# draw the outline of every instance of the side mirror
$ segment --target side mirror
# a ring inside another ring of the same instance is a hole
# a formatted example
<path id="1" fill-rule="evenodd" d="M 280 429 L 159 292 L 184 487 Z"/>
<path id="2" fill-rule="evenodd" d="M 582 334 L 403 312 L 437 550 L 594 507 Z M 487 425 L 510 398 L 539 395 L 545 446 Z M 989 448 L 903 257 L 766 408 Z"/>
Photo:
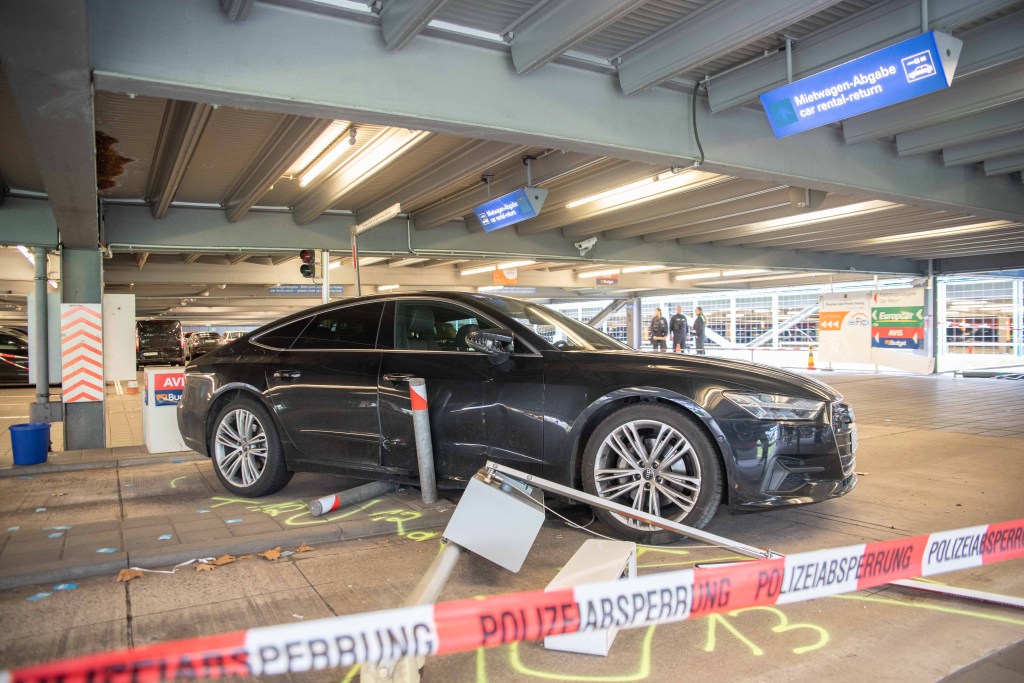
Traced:
<path id="1" fill-rule="evenodd" d="M 504 328 L 477 329 L 466 335 L 466 345 L 487 355 L 492 365 L 501 365 L 508 361 L 510 356 L 509 348 L 515 337 L 511 330 Z"/>

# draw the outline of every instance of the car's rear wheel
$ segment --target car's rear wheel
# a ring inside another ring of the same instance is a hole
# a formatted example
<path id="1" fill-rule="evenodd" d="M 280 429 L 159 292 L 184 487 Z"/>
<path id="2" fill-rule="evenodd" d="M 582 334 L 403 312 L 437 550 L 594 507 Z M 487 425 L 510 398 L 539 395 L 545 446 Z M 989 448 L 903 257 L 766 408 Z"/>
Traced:
<path id="1" fill-rule="evenodd" d="M 238 495 L 250 497 L 259 497 L 277 492 L 290 481 L 292 474 L 287 468 L 275 426 L 268 412 L 254 400 L 247 398 L 236 398 L 222 408 L 213 424 L 211 440 L 211 451 L 215 472 L 225 488 Z"/>
<path id="2" fill-rule="evenodd" d="M 602 421 L 589 439 L 584 451 L 582 470 L 584 489 L 589 493 L 630 508 L 699 529 L 709 523 L 718 507 L 722 490 L 722 476 L 716 451 L 710 439 L 695 421 L 680 411 L 664 405 L 634 404 L 617 410 Z M 596 515 L 618 536 L 641 543 L 662 544 L 680 540 L 681 536 L 619 513 L 595 508 Z"/>

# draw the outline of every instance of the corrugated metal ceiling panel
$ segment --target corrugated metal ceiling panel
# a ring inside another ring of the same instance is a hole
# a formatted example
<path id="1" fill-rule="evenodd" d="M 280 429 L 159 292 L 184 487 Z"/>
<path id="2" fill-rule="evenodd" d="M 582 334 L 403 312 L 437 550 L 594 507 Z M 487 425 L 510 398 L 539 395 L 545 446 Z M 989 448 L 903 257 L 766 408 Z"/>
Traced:
<path id="1" fill-rule="evenodd" d="M 382 172 L 374 175 L 348 196 L 336 208 L 351 208 L 356 209 L 366 206 L 413 181 L 433 165 L 441 161 L 456 150 L 469 142 L 465 139 L 447 135 L 434 135 L 409 151 Z"/>
<path id="2" fill-rule="evenodd" d="M 484 3 L 477 0 L 450 0 L 434 18 L 438 20 L 495 34 L 499 34 L 536 5 L 546 2 L 548 0 L 488 0 Z"/>
<path id="3" fill-rule="evenodd" d="M 710 0 L 651 0 L 610 26 L 577 45 L 575 49 L 580 52 L 607 60 L 629 49 L 709 3 Z"/>
<path id="4" fill-rule="evenodd" d="M 307 192 L 307 188 L 300 188 L 299 183 L 299 176 L 293 177 L 282 176 L 274 185 L 272 189 L 257 201 L 257 205 L 264 206 L 294 206 L 301 196 Z M 358 151 L 362 145 L 375 137 L 384 127 L 382 126 L 356 123 L 352 125 L 357 129 L 356 143 L 346 155 L 341 158 L 344 159 Z M 327 177 L 328 173 L 321 177 Z"/>
<path id="5" fill-rule="evenodd" d="M 155 147 L 159 134 L 167 99 L 138 96 L 133 99 L 126 95 L 97 91 L 95 101 L 95 123 L 97 131 L 105 132 L 118 140 L 114 147 L 119 154 L 133 160 L 125 165 L 124 171 L 116 180 L 116 186 L 100 192 L 103 198 L 132 199 L 143 199 L 145 195 Z"/>
<path id="6" fill-rule="evenodd" d="M 175 201 L 207 203 L 221 203 L 242 173 L 247 169 L 282 119 L 282 115 L 223 107 L 212 112 L 202 136 L 175 197 Z"/>

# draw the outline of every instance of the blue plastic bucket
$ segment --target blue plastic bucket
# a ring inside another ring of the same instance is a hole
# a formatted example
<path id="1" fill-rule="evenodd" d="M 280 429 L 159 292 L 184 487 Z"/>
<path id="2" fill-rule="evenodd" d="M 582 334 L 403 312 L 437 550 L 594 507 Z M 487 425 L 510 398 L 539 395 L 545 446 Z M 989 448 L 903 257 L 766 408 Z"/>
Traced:
<path id="1" fill-rule="evenodd" d="M 12 442 L 13 458 L 14 465 L 32 465 L 46 462 L 49 448 L 50 436 L 50 423 L 40 422 L 42 423 L 28 423 L 11 425 L 9 428 Z"/>

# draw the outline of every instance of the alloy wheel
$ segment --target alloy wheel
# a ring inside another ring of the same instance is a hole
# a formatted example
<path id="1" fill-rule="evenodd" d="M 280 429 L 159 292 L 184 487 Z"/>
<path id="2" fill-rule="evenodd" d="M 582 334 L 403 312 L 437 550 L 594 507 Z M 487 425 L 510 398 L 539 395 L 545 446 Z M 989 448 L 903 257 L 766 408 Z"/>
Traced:
<path id="1" fill-rule="evenodd" d="M 593 477 L 597 493 L 603 498 L 647 513 L 674 521 L 679 521 L 688 515 L 697 503 L 702 484 L 701 468 L 698 456 L 692 445 L 680 431 L 658 420 L 635 419 L 618 426 L 602 442 L 597 452 Z M 610 513 L 627 526 L 640 530 L 654 530 L 654 526 L 631 519 L 617 513 Z"/>
<path id="2" fill-rule="evenodd" d="M 226 480 L 237 486 L 248 487 L 258 481 L 263 474 L 267 464 L 268 452 L 268 443 L 266 430 L 256 415 L 246 409 L 236 409 L 226 414 L 221 421 L 215 435 L 215 456 L 217 467 Z"/>

